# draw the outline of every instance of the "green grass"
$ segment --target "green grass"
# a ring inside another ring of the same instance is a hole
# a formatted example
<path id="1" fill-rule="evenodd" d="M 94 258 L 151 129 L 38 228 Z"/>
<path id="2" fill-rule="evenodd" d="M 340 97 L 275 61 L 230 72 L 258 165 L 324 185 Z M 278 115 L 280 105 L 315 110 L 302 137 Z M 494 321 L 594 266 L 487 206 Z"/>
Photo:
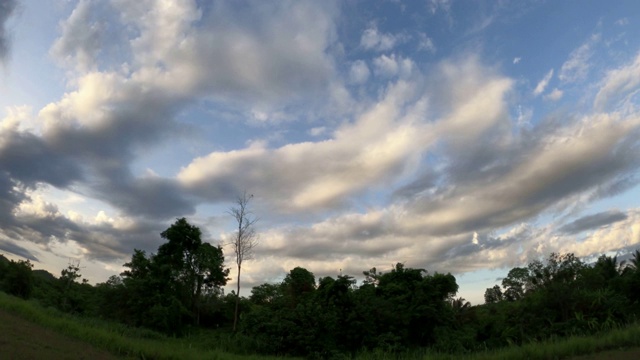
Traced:
<path id="1" fill-rule="evenodd" d="M 357 359 L 385 360 L 389 359 L 400 360 L 411 360 L 416 359 L 433 360 L 515 360 L 528 359 L 532 360 L 553 359 L 565 359 L 602 352 L 608 350 L 621 350 L 621 354 L 624 350 L 640 348 L 640 324 L 634 324 L 627 327 L 607 331 L 591 336 L 576 336 L 526 344 L 522 346 L 513 346 L 501 349 L 465 354 L 452 354 L 432 353 L 426 350 L 402 354 L 393 354 L 382 352 L 373 352 L 361 354 Z"/>
<path id="2" fill-rule="evenodd" d="M 22 300 L 0 292 L 0 309 L 7 311 L 33 323 L 105 350 L 119 357 L 147 359 L 227 359 L 240 360 L 263 359 L 278 359 L 274 357 L 269 357 L 248 354 L 248 350 L 243 350 L 237 338 L 225 333 L 212 331 L 197 331 L 186 337 L 180 338 L 173 338 L 148 330 L 128 327 L 120 324 L 89 318 L 83 318 L 62 313 L 54 309 L 45 309 L 35 302 Z M 453 354 L 431 353 L 427 350 L 401 354 L 394 354 L 377 351 L 360 354 L 356 359 L 372 359 L 376 360 L 397 359 L 454 360 L 452 359 L 475 360 L 494 359 L 498 360 L 519 359 L 563 359 L 610 350 L 640 348 L 640 323 L 623 328 L 615 329 L 592 336 L 579 336 L 533 343 L 496 350 L 467 354 Z"/>
<path id="3" fill-rule="evenodd" d="M 173 338 L 148 330 L 132 328 L 119 324 L 106 322 L 96 319 L 78 317 L 62 313 L 54 309 L 45 309 L 35 302 L 22 300 L 0 292 L 0 309 L 4 310 L 43 327 L 90 344 L 120 357 L 129 358 L 152 359 L 228 359 L 232 360 L 273 359 L 278 358 L 253 355 L 242 355 L 226 352 L 220 349 L 236 346 L 231 336 L 222 336 L 213 332 L 198 332 L 190 336 L 182 338 Z"/>

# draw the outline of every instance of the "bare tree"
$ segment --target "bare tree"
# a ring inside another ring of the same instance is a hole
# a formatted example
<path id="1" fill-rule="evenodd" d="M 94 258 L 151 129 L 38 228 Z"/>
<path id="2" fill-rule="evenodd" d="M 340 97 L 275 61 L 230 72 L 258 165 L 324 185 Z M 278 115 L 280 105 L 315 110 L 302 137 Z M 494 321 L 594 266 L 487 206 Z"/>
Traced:
<path id="1" fill-rule="evenodd" d="M 258 220 L 249 209 L 249 202 L 253 195 L 247 195 L 246 191 L 236 199 L 236 205 L 229 210 L 229 214 L 233 216 L 237 223 L 237 231 L 235 235 L 231 240 L 231 244 L 235 252 L 237 268 L 237 286 L 235 310 L 234 316 L 233 331 L 236 332 L 239 312 L 240 290 L 240 280 L 242 264 L 244 260 L 249 260 L 253 258 L 253 249 L 258 245 L 258 237 L 254 225 Z"/>

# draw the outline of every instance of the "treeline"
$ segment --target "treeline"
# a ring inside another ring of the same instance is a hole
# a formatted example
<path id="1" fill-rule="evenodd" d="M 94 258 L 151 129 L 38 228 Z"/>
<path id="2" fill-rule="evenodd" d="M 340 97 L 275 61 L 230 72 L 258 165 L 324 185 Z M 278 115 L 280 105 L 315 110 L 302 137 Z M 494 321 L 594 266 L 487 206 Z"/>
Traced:
<path id="1" fill-rule="evenodd" d="M 232 332 L 236 293 L 224 294 L 222 288 L 229 279 L 222 249 L 201 241 L 201 230 L 181 218 L 160 234 L 164 242 L 153 255 L 135 249 L 123 273 L 93 287 L 81 278 L 79 264 L 70 264 L 57 278 L 43 270 L 33 270 L 30 261 L 9 261 L 0 256 L 0 287 L 3 291 L 26 299 L 33 298 L 45 306 L 84 316 L 97 317 L 180 336 L 207 329 L 213 330 L 212 343 L 223 334 L 245 352 L 325 358 L 349 356 L 366 351 L 397 353 L 427 349 L 440 352 L 465 353 L 564 336 L 590 334 L 637 321 L 640 310 L 640 251 L 627 263 L 619 263 L 615 257 L 602 256 L 593 264 L 588 264 L 570 254 L 552 254 L 544 261 L 533 261 L 526 267 L 513 268 L 499 285 L 486 289 L 484 305 L 473 306 L 463 299 L 455 297 L 458 287 L 455 276 L 406 267 L 398 262 L 391 271 L 380 273 L 375 268 L 363 272 L 365 279 L 359 286 L 351 275 L 316 278 L 312 272 L 300 267 L 293 268 L 281 283 L 260 285 L 253 288 L 249 297 L 240 298 L 240 317 L 237 332 Z"/>

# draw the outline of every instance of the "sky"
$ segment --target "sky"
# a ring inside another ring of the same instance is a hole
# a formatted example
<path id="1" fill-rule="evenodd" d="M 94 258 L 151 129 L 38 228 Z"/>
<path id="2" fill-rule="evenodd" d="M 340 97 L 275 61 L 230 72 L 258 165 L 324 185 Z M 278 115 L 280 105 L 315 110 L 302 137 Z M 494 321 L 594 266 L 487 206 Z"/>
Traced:
<path id="1" fill-rule="evenodd" d="M 227 212 L 243 191 L 255 195 L 250 201 L 260 239 L 253 260 L 243 263 L 243 296 L 252 286 L 281 280 L 290 269 L 300 265 L 319 277 L 347 274 L 360 278 L 364 270 L 389 271 L 396 262 L 434 272 L 451 272 L 457 277 L 461 296 L 475 304 L 483 302 L 483 294 L 511 269 L 555 252 L 572 253 L 587 260 L 604 253 L 622 255 L 640 247 L 640 17 L 639 1 L 467 1 L 457 0 L 387 1 L 236 1 L 144 0 L 138 1 L 0 0 L 0 252 L 13 259 L 29 259 L 36 266 L 57 274 L 70 263 L 81 262 L 81 273 L 94 284 L 120 273 L 136 248 L 152 253 L 164 242 L 159 234 L 181 216 L 202 229 L 205 242 L 224 245 L 233 234 L 234 220 Z M 228 267 L 233 267 L 231 246 L 224 246 Z"/>

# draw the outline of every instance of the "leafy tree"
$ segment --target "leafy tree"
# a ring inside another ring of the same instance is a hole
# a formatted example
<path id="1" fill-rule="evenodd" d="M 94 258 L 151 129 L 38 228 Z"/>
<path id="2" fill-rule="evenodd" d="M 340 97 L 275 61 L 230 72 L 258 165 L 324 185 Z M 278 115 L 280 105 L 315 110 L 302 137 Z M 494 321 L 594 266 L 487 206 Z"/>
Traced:
<path id="1" fill-rule="evenodd" d="M 529 269 L 525 268 L 516 267 L 509 271 L 507 277 L 503 279 L 502 286 L 505 290 L 504 292 L 504 296 L 507 300 L 511 301 L 515 301 L 523 298 L 525 294 L 525 291 L 531 288 L 531 277 L 529 271 Z"/>
<path id="2" fill-rule="evenodd" d="M 306 294 L 313 292 L 315 289 L 315 278 L 313 274 L 306 269 L 300 267 L 296 267 L 287 274 L 282 285 L 285 290 L 286 295 L 290 298 L 290 307 L 295 307 Z"/>
<path id="3" fill-rule="evenodd" d="M 234 218 L 237 224 L 237 230 L 231 242 L 235 255 L 235 260 L 237 267 L 237 280 L 236 303 L 234 315 L 233 331 L 237 331 L 237 325 L 239 313 L 241 273 L 242 264 L 245 260 L 249 260 L 253 258 L 253 249 L 258 245 L 258 238 L 255 229 L 255 224 L 258 219 L 254 217 L 249 208 L 249 202 L 253 195 L 248 196 L 245 191 L 242 196 L 237 198 L 236 202 L 236 206 L 231 208 L 229 212 Z"/>
<path id="4" fill-rule="evenodd" d="M 5 264 L 2 272 L 3 276 L 3 289 L 8 293 L 22 298 L 27 299 L 31 296 L 33 289 L 33 275 L 32 270 L 33 266 L 29 260 L 22 260 L 16 261 L 12 260 Z"/>
<path id="5" fill-rule="evenodd" d="M 196 323 L 198 312 L 198 302 L 204 288 L 218 288 L 226 284 L 229 269 L 223 269 L 224 259 L 222 249 L 201 241 L 201 230 L 197 227 L 188 223 L 185 218 L 180 218 L 166 230 L 160 236 L 168 241 L 159 247 L 157 254 L 152 261 L 167 273 L 169 282 L 180 297 L 183 305 L 196 315 Z"/>
<path id="6" fill-rule="evenodd" d="M 499 285 L 495 285 L 494 287 L 486 289 L 484 296 L 485 303 L 490 304 L 499 302 L 505 299 L 501 289 Z"/>
<path id="7" fill-rule="evenodd" d="M 200 228 L 191 225 L 185 218 L 180 218 L 160 235 L 167 241 L 158 248 L 158 253 L 148 257 L 144 251 L 135 249 L 130 262 L 123 264 L 127 269 L 122 274 L 122 286 L 115 281 L 106 286 L 105 291 L 121 295 L 127 309 L 126 313 L 119 312 L 131 324 L 145 326 L 168 332 L 179 333 L 187 321 L 198 324 L 203 303 L 203 295 L 217 292 L 226 283 L 229 270 L 224 268 L 224 258 L 221 246 L 216 247 L 202 242 Z"/>
<path id="8" fill-rule="evenodd" d="M 271 304 L 283 297 L 282 285 L 276 284 L 270 284 L 267 283 L 254 287 L 251 292 L 250 300 L 255 304 L 260 305 L 264 305 Z"/>

